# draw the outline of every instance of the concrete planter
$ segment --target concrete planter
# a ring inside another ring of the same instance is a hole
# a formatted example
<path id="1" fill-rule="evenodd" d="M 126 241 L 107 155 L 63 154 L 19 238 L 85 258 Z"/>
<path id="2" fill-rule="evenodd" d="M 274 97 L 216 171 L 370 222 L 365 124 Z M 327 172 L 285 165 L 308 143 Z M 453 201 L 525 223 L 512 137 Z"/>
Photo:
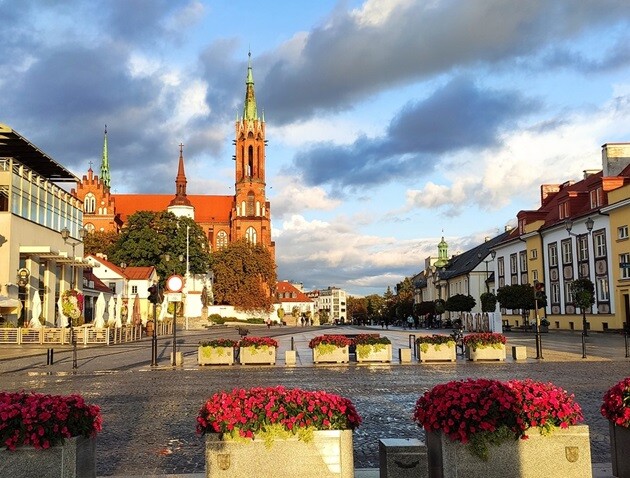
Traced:
<path id="1" fill-rule="evenodd" d="M 0 476 L 15 477 L 36 476 L 40 478 L 96 478 L 95 443 L 95 438 L 74 437 L 65 440 L 64 444 L 47 449 L 38 449 L 28 446 L 20 447 L 13 451 L 0 449 Z"/>
<path id="2" fill-rule="evenodd" d="M 356 358 L 357 362 L 392 362 L 392 344 L 381 344 L 379 351 L 374 345 L 356 345 Z"/>
<path id="3" fill-rule="evenodd" d="M 491 446 L 489 460 L 484 461 L 470 453 L 467 445 L 452 441 L 440 432 L 427 432 L 427 441 L 429 472 L 429 478 L 454 478 L 458 477 L 477 478 L 545 478 L 551 476 L 567 478 L 592 478 L 592 472 L 589 435 L 589 428 L 585 425 L 578 425 L 563 429 L 556 428 L 551 435 L 543 436 L 536 430 L 529 430 L 527 440 L 510 441 L 497 446 Z"/>
<path id="4" fill-rule="evenodd" d="M 249 347 L 240 347 L 239 355 L 241 364 L 269 364 L 274 365 L 276 362 L 276 348 L 271 346 L 259 347 L 247 346 Z"/>
<path id="5" fill-rule="evenodd" d="M 472 361 L 487 360 L 495 360 L 504 361 L 506 358 L 506 349 L 505 344 L 501 344 L 500 346 L 495 348 L 494 346 L 478 347 L 474 350 L 470 347 L 466 347 L 466 355 L 468 359 Z"/>
<path id="6" fill-rule="evenodd" d="M 612 472 L 615 477 L 622 478 L 630 478 L 630 461 L 628 458 L 630 455 L 630 428 L 621 427 L 609 421 L 609 423 L 611 450 Z"/>
<path id="7" fill-rule="evenodd" d="M 449 342 L 444 344 L 418 344 L 419 361 L 422 362 L 445 361 L 456 362 L 456 351 L 455 342 Z"/>
<path id="8" fill-rule="evenodd" d="M 198 346 L 198 365 L 234 365 L 234 348 L 229 347 Z"/>
<path id="9" fill-rule="evenodd" d="M 308 442 L 300 441 L 295 437 L 273 440 L 271 447 L 267 447 L 263 439 L 228 441 L 221 440 L 221 434 L 206 434 L 206 478 L 258 477 L 343 478 L 354 478 L 352 430 L 314 431 L 313 441 Z"/>
<path id="10" fill-rule="evenodd" d="M 328 350 L 319 346 L 312 349 L 313 353 L 313 363 L 349 363 L 349 347 L 335 347 L 331 350 Z"/>

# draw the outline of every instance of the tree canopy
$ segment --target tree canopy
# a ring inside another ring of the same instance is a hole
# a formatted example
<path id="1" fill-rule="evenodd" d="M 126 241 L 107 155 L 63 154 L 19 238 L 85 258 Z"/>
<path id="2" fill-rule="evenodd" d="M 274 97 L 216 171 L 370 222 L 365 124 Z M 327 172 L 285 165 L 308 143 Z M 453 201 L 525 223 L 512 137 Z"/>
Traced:
<path id="1" fill-rule="evenodd" d="M 118 233 L 114 231 L 95 231 L 88 234 L 86 234 L 83 240 L 84 251 L 84 255 L 90 254 L 94 255 L 101 253 L 108 257 L 112 257 L 119 237 Z"/>
<path id="2" fill-rule="evenodd" d="M 583 312 L 591 308 L 595 301 L 594 285 L 592 281 L 586 277 L 582 279 L 578 279 L 572 282 L 570 286 L 574 299 L 575 305 Z"/>
<path id="3" fill-rule="evenodd" d="M 268 249 L 260 244 L 253 245 L 244 239 L 230 243 L 227 247 L 211 253 L 211 267 L 214 274 L 214 285 L 215 301 L 219 304 L 226 304 L 234 306 L 237 310 L 252 311 L 269 311 L 273 310 L 274 294 L 277 279 L 274 261 Z"/>
<path id="4" fill-rule="evenodd" d="M 468 295 L 460 294 L 455 294 L 447 299 L 445 305 L 445 310 L 453 312 L 470 312 L 474 308 L 476 304 L 476 300 L 472 296 Z"/>
<path id="5" fill-rule="evenodd" d="M 188 235 L 188 263 L 190 272 L 194 274 L 204 274 L 209 271 L 210 263 L 209 248 L 206 236 L 201 228 L 192 219 L 185 217 L 178 217 L 168 212 L 140 211 L 128 217 L 127 227 L 122 230 L 116 243 L 114 251 L 109 260 L 117 264 L 125 263 L 131 266 L 156 266 L 158 274 L 162 280 L 174 273 L 182 274 L 186 273 L 187 233 Z"/>
<path id="6" fill-rule="evenodd" d="M 496 308 L 497 301 L 497 297 L 493 293 L 489 292 L 485 292 L 480 296 L 482 312 L 494 312 Z"/>

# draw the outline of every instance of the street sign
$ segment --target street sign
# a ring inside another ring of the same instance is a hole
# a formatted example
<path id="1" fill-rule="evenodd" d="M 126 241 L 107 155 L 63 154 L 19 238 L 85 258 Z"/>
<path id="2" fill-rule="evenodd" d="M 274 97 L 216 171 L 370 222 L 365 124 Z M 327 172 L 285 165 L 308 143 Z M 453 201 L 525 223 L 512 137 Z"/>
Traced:
<path id="1" fill-rule="evenodd" d="M 175 274 L 168 277 L 166 281 L 166 288 L 171 292 L 181 292 L 183 288 L 184 282 L 184 278 L 180 275 Z"/>
<path id="2" fill-rule="evenodd" d="M 166 294 L 167 298 L 167 301 L 170 302 L 182 302 L 182 293 L 168 293 Z"/>

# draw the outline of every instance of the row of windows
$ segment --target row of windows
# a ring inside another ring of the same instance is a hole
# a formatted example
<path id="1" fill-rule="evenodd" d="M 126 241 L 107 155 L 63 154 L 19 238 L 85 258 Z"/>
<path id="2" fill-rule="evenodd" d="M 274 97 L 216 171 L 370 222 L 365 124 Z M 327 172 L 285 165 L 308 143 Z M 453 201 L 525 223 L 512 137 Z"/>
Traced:
<path id="1" fill-rule="evenodd" d="M 216 246 L 217 250 L 227 247 L 229 241 L 228 238 L 228 234 L 224 231 L 219 231 L 216 236 Z M 257 244 L 257 230 L 253 227 L 249 227 L 246 231 L 245 238 L 252 244 Z"/>
<path id="2" fill-rule="evenodd" d="M 68 228 L 72 237 L 78 237 L 78 231 L 82 226 L 83 218 L 80 203 L 77 199 L 45 179 L 33 173 L 23 166 L 14 166 L 11 181 L 11 196 L 10 209 L 13 214 L 54 230 L 59 231 L 64 228 Z M 1 196 L 8 196 L 8 186 L 4 185 L 2 189 Z M 4 200 L 6 204 L 5 210 L 9 210 L 9 204 Z"/>

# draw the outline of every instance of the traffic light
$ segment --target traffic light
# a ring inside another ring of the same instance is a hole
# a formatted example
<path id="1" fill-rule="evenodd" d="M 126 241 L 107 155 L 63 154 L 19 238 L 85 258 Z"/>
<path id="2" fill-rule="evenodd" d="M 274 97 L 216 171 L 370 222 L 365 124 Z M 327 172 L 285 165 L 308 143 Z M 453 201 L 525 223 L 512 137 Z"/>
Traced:
<path id="1" fill-rule="evenodd" d="M 542 282 L 535 281 L 534 283 L 535 299 L 538 303 L 539 308 L 540 307 L 545 307 L 547 303 L 547 297 L 545 291 L 545 284 Z"/>
<path id="2" fill-rule="evenodd" d="M 153 304 L 157 304 L 160 302 L 159 297 L 159 288 L 157 284 L 154 284 L 148 288 L 149 295 L 148 300 Z"/>

